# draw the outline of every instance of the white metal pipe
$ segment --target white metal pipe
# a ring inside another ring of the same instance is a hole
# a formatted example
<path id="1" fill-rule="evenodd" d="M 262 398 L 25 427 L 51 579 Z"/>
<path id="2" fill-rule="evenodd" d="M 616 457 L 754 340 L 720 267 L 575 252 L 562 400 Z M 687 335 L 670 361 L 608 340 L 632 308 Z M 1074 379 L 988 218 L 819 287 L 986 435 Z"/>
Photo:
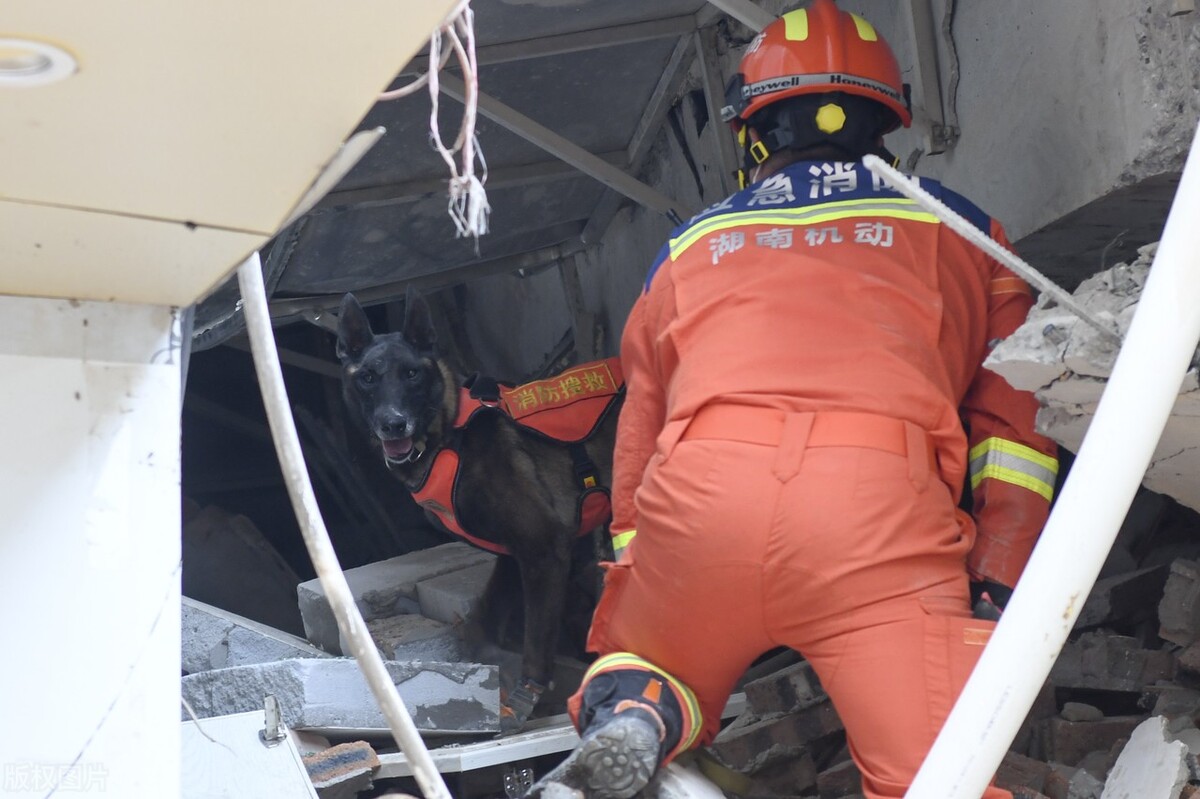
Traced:
<path id="1" fill-rule="evenodd" d="M 1196 135 L 1143 293 L 1108 383 L 1066 483 L 1020 581 L 990 641 L 907 794 L 907 799 L 975 799 L 983 793 L 1050 671 L 1100 571 L 1156 447 L 1200 338 L 1200 197 L 1200 129 Z"/>
<path id="2" fill-rule="evenodd" d="M 238 278 L 254 362 L 271 430 L 289 494 L 313 565 L 343 635 L 388 723 L 390 729 L 413 768 L 415 779 L 427 799 L 452 799 L 392 681 L 354 600 L 323 521 L 304 461 L 283 380 L 266 298 L 259 255 L 256 251 L 239 267 Z"/>

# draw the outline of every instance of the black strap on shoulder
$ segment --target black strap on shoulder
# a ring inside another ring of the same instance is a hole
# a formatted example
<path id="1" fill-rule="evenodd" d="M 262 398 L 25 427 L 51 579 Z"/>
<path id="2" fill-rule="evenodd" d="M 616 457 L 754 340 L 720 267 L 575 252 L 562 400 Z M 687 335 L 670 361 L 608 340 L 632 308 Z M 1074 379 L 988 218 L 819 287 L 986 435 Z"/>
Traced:
<path id="1" fill-rule="evenodd" d="M 600 480 L 598 470 L 588 454 L 585 446 L 578 442 L 567 445 L 573 462 L 575 476 L 578 484 L 583 488 L 591 488 L 600 485 Z"/>
<path id="2" fill-rule="evenodd" d="M 485 402 L 498 403 L 500 399 L 500 384 L 494 378 L 476 373 L 464 380 L 463 387 L 468 389 L 471 397 Z"/>

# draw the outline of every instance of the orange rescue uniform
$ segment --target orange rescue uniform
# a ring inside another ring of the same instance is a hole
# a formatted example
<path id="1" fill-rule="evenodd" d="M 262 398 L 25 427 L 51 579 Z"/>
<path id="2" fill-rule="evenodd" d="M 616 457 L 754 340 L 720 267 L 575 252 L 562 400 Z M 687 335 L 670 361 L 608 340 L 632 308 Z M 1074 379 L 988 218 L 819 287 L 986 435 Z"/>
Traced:
<path id="1" fill-rule="evenodd" d="M 685 712 L 683 736 L 669 756 L 713 738 L 730 691 L 755 658 L 774 647 L 789 646 L 808 658 L 842 718 L 869 797 L 902 797 L 989 637 L 993 625 L 970 617 L 967 574 L 1014 586 L 1048 514 L 1057 468 L 1055 444 L 1034 431 L 1036 400 L 980 366 L 992 346 L 1022 323 L 1033 301 L 1028 285 L 916 205 L 884 186 L 859 163 L 799 162 L 715 205 L 679 228 L 663 249 L 626 323 L 621 353 L 628 393 L 619 424 L 612 500 L 614 545 L 624 552 L 609 572 L 588 645 L 601 656 L 584 682 L 609 669 L 646 668 L 666 677 Z M 999 241 L 1008 244 L 1001 227 L 968 201 L 932 180 L 920 184 Z M 973 515 L 958 508 L 966 484 L 972 488 Z"/>

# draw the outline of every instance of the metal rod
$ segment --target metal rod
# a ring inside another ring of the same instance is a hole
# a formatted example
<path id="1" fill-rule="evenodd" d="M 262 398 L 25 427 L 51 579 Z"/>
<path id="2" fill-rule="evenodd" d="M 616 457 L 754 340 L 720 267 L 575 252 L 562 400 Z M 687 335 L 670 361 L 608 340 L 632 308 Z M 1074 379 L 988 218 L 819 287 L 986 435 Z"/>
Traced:
<path id="1" fill-rule="evenodd" d="M 1077 303 L 1071 295 L 1019 257 L 925 191 L 917 183 L 891 167 L 877 156 L 868 155 L 863 158 L 864 165 L 888 184 L 932 213 L 977 247 L 1050 296 L 1060 305 L 1070 311 L 1101 334 L 1108 341 L 1120 345 L 1121 337 L 1114 324 L 1105 322 Z"/>
<path id="2" fill-rule="evenodd" d="M 478 109 L 480 113 L 629 198 L 650 209 L 667 215 L 676 205 L 675 201 L 613 166 L 597 156 L 486 94 L 480 93 L 478 97 Z M 439 79 L 441 91 L 461 102 L 465 99 L 465 87 L 460 77 L 444 73 Z"/>
<path id="3" fill-rule="evenodd" d="M 711 4 L 756 31 L 760 31 L 776 19 L 773 15 L 748 0 L 708 0 Z"/>

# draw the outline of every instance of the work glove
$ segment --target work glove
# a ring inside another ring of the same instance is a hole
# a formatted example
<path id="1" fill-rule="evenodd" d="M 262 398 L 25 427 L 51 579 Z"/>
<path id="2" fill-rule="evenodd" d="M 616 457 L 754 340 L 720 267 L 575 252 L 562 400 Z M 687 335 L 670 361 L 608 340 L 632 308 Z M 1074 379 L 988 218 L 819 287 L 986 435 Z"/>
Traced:
<path id="1" fill-rule="evenodd" d="M 993 621 L 998 621 L 1013 593 L 1013 589 L 985 578 L 980 581 L 970 581 L 970 599 L 974 617 L 978 619 Z"/>

